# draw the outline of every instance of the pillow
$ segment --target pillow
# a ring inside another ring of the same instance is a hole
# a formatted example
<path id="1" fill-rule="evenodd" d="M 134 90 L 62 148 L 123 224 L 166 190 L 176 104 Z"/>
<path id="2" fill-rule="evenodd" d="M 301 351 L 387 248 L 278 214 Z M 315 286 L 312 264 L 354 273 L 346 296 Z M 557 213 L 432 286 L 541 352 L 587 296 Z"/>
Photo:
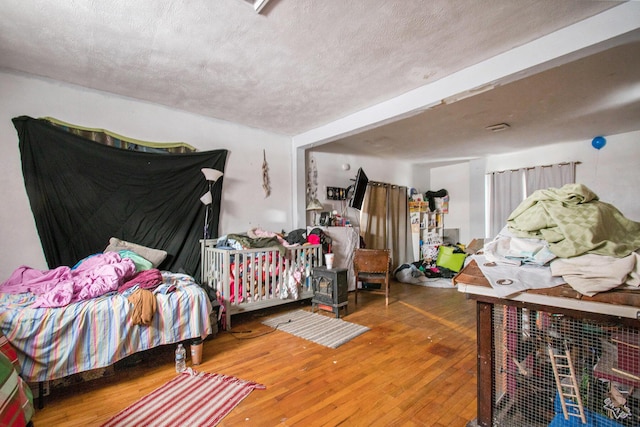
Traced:
<path id="1" fill-rule="evenodd" d="M 153 268 L 153 264 L 148 260 L 137 253 L 133 251 L 129 250 L 120 250 L 118 252 L 121 258 L 127 258 L 131 259 L 134 263 L 136 267 L 136 272 L 148 270 Z"/>
<path id="2" fill-rule="evenodd" d="M 131 250 L 152 263 L 154 268 L 157 268 L 165 259 L 167 255 L 167 251 L 150 248 L 144 246 L 118 239 L 118 238 L 113 237 L 109 239 L 109 244 L 103 252 L 118 252 L 124 250 Z"/>

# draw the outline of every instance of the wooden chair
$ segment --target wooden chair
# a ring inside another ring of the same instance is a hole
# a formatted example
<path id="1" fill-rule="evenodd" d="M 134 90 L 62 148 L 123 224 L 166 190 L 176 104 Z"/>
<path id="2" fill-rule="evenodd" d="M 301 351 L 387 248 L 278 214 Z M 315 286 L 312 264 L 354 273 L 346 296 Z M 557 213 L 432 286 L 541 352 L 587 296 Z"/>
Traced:
<path id="1" fill-rule="evenodd" d="M 353 264 L 356 283 L 355 296 L 355 303 L 357 303 L 358 286 L 356 282 L 368 283 L 379 283 L 384 286 L 385 298 L 385 304 L 388 305 L 389 299 L 389 273 L 391 262 L 390 249 L 379 250 L 375 249 L 355 249 Z"/>

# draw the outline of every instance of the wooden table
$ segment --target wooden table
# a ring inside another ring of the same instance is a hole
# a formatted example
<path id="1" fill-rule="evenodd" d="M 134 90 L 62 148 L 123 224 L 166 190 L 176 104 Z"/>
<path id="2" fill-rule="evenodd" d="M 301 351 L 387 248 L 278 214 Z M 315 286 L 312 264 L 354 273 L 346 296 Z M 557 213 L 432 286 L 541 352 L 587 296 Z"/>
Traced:
<path id="1" fill-rule="evenodd" d="M 506 305 L 561 314 L 581 319 L 589 319 L 607 322 L 613 321 L 634 328 L 640 328 L 640 292 L 617 290 L 599 293 L 592 297 L 583 296 L 566 284 L 551 288 L 530 290 L 507 298 L 497 296 L 476 262 L 473 260 L 456 275 L 453 280 L 459 291 L 465 293 L 467 297 L 476 300 L 477 334 L 477 380 L 478 416 L 476 423 L 480 426 L 491 426 L 494 418 L 495 399 L 492 389 L 495 376 L 493 305 Z"/>

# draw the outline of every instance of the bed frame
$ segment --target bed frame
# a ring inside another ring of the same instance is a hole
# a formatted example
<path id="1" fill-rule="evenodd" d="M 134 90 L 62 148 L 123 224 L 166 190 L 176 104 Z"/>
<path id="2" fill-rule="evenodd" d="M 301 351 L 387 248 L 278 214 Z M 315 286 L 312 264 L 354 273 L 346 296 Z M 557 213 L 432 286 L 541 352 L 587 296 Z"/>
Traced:
<path id="1" fill-rule="evenodd" d="M 229 331 L 231 327 L 231 316 L 238 313 L 262 309 L 312 297 L 311 272 L 313 267 L 322 266 L 322 245 L 306 245 L 287 248 L 286 253 L 281 255 L 279 247 L 259 248 L 235 250 L 215 248 L 216 239 L 201 240 L 201 278 L 202 284 L 214 290 L 221 296 L 224 309 L 224 327 Z M 287 290 L 286 285 L 295 273 L 299 273 L 298 297 Z"/>

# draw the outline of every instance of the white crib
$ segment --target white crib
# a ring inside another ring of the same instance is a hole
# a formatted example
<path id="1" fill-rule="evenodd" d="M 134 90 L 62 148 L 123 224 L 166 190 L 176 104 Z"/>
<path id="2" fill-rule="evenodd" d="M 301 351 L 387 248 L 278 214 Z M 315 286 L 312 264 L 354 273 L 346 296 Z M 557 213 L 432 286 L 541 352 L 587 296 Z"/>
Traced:
<path id="1" fill-rule="evenodd" d="M 323 261 L 321 244 L 289 247 L 283 255 L 277 247 L 235 250 L 215 248 L 216 239 L 201 240 L 201 283 L 213 289 L 223 298 L 226 330 L 231 329 L 231 316 L 237 313 L 261 309 L 287 303 L 299 299 L 311 298 L 313 294 L 311 282 L 312 267 L 321 266 Z"/>

